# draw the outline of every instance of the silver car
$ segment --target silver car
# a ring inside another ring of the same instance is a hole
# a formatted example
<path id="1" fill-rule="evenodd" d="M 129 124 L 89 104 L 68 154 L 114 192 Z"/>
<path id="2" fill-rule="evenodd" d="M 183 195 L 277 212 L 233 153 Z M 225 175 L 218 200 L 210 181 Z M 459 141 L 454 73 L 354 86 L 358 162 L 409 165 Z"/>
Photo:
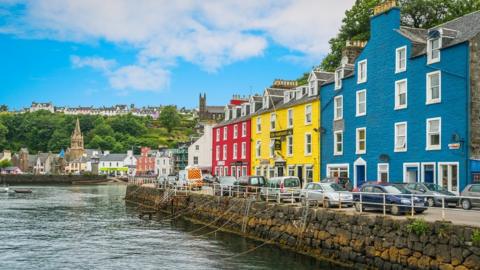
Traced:
<path id="1" fill-rule="evenodd" d="M 308 203 L 309 205 L 314 204 L 322 204 L 326 208 L 333 206 L 339 206 L 340 203 L 342 206 L 351 207 L 353 204 L 353 195 L 340 185 L 336 183 L 312 183 L 307 184 L 301 193 L 302 203 L 306 205 Z"/>
<path id="2" fill-rule="evenodd" d="M 468 210 L 472 208 L 473 207 L 480 207 L 480 184 L 470 184 L 465 187 L 461 194 L 461 196 L 468 197 L 470 198 L 461 198 L 460 203 L 463 209 Z"/>

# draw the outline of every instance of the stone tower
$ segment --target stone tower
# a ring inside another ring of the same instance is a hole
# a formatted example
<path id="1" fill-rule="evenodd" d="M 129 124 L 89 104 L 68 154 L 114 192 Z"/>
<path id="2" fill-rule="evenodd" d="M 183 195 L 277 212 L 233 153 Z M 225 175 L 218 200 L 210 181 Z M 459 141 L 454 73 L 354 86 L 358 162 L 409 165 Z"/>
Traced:
<path id="1" fill-rule="evenodd" d="M 199 103 L 199 116 L 202 117 L 203 117 L 203 116 L 206 112 L 206 93 L 203 94 L 203 97 L 201 93 L 200 92 Z"/>
<path id="2" fill-rule="evenodd" d="M 74 160 L 79 158 L 83 156 L 84 152 L 84 142 L 80 127 L 79 119 L 77 117 L 76 124 L 76 125 L 73 133 L 71 137 L 71 144 L 70 148 L 69 155 L 70 160 Z"/>

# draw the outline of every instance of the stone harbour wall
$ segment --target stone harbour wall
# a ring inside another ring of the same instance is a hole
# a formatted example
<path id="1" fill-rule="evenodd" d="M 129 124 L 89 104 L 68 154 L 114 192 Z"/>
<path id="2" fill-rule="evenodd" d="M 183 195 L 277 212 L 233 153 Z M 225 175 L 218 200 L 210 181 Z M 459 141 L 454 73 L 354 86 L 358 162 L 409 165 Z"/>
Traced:
<path id="1" fill-rule="evenodd" d="M 4 182 L 9 185 L 29 185 L 52 184 L 57 184 L 68 185 L 78 183 L 90 183 L 101 182 L 106 181 L 106 176 L 94 175 L 26 175 L 0 175 L 0 184 L 1 186 Z"/>
<path id="2" fill-rule="evenodd" d="M 257 240 L 266 241 L 286 249 L 356 269 L 435 269 L 448 270 L 480 269 L 480 245 L 475 238 L 480 236 L 480 231 L 473 227 L 453 225 L 445 222 L 427 223 L 412 219 L 395 219 L 388 217 L 367 215 L 317 208 L 309 208 L 286 204 L 275 204 L 240 198 L 217 197 L 208 195 L 194 194 L 165 198 L 162 190 L 131 185 L 127 187 L 126 201 L 133 202 L 151 210 L 168 211 L 170 217 L 174 212 L 181 213 L 184 218 Z"/>

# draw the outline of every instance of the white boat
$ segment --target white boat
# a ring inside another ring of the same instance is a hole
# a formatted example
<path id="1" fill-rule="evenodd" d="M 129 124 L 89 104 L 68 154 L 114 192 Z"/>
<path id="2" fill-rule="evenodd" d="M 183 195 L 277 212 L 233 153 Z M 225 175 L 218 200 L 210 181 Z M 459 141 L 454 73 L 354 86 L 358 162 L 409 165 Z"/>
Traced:
<path id="1" fill-rule="evenodd" d="M 8 193 L 9 191 L 9 187 L 7 186 L 2 186 L 4 187 L 0 187 L 0 193 Z"/>

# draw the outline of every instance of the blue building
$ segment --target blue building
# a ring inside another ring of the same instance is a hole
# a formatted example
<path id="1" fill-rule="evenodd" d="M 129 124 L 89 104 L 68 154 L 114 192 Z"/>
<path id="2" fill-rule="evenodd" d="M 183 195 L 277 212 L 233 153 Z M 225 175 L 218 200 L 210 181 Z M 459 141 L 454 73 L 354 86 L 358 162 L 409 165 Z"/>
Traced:
<path id="1" fill-rule="evenodd" d="M 321 177 L 349 177 L 356 187 L 367 181 L 404 182 L 433 182 L 445 187 L 458 194 L 466 184 L 479 179 L 480 139 L 480 12 L 472 13 L 430 29 L 414 29 L 400 25 L 400 9 L 388 1 L 384 6 L 375 9 L 375 14 L 371 19 L 371 36 L 368 42 L 349 42 L 343 54 L 342 65 L 335 71 L 335 79 L 321 86 L 321 120 L 322 126 L 321 159 Z"/>

